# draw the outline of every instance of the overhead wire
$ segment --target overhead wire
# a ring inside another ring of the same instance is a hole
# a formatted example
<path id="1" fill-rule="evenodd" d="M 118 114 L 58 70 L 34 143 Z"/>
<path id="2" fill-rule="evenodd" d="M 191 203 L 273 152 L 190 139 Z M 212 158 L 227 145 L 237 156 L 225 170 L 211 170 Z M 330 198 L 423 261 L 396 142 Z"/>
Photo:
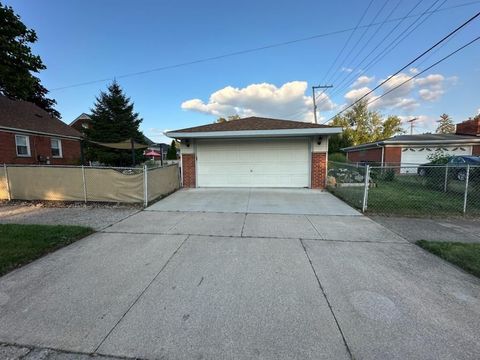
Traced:
<path id="1" fill-rule="evenodd" d="M 450 32 L 441 39 L 431 46 L 426 50 L 409 62 L 386 79 L 384 80 L 372 89 L 363 95 L 358 99 L 354 102 L 343 109 L 335 115 L 328 119 L 325 123 L 331 120 L 336 116 L 341 114 L 359 102 L 389 81 L 395 76 L 410 66 L 430 52 L 455 34 L 473 21 L 480 16 L 480 12 L 477 13 L 459 26 Z"/>
<path id="2" fill-rule="evenodd" d="M 63 86 L 49 89 L 51 92 L 61 90 L 110 81 L 114 78 L 118 79 L 131 77 L 178 68 L 221 59 L 265 50 L 278 47 L 286 46 L 298 43 L 317 39 L 353 31 L 356 28 L 348 28 L 343 29 L 291 40 L 243 50 L 236 51 L 214 56 L 207 57 L 194 60 L 159 67 L 136 72 L 129 73 L 88 81 Z M 434 11 L 430 13 L 435 13 L 451 9 L 468 6 L 480 3 L 480 1 L 471 1 L 466 3 L 455 5 Z M 395 18 L 388 21 L 388 23 L 402 21 L 406 19 L 421 16 L 421 14 L 410 14 L 403 17 Z M 370 26 L 376 26 L 381 24 L 381 22 L 368 25 L 359 25 L 358 29 L 366 28 Z"/>

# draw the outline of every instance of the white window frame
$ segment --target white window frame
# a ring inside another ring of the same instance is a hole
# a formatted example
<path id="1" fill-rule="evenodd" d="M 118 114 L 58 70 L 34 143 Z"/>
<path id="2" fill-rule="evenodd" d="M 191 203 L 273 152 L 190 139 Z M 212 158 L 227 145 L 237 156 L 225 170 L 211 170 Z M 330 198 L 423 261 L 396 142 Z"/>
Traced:
<path id="1" fill-rule="evenodd" d="M 61 139 L 57 138 L 51 138 L 51 152 L 54 149 L 52 145 L 54 144 L 52 143 L 55 139 L 58 143 L 59 155 L 53 155 L 53 151 L 52 154 L 52 158 L 63 158 L 62 144 Z"/>
<path id="2" fill-rule="evenodd" d="M 30 141 L 29 136 L 25 135 L 16 134 L 15 137 L 15 148 L 17 157 L 31 157 Z M 23 145 L 19 145 L 17 139 L 21 137 L 26 139 L 27 154 L 19 154 L 18 151 L 18 146 L 25 146 Z"/>

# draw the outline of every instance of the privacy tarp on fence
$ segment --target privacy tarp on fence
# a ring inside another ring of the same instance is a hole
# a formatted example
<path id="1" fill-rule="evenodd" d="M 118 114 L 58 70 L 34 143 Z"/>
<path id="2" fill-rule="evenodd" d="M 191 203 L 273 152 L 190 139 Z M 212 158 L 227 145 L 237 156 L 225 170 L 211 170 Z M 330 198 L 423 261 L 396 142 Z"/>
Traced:
<path id="1" fill-rule="evenodd" d="M 134 203 L 145 203 L 160 196 L 168 194 L 179 188 L 178 166 L 176 165 L 148 170 L 141 168 L 110 168 L 88 167 L 38 166 L 19 166 L 7 165 L 6 169 L 8 174 L 8 182 L 5 173 L 5 167 L 0 167 L 0 199 L 8 199 L 10 194 L 10 199 L 27 200 L 88 201 Z"/>
<path id="2" fill-rule="evenodd" d="M 178 166 L 176 165 L 167 166 L 167 167 L 152 169 L 147 171 L 148 200 L 148 201 L 152 201 L 160 196 L 168 194 L 178 189 L 180 184 Z"/>

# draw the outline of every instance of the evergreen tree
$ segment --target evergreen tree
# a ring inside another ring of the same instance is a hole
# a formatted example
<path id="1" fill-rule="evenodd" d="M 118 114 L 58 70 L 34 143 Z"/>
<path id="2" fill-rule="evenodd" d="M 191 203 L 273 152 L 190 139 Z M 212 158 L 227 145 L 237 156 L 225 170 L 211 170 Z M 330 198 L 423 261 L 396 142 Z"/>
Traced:
<path id="1" fill-rule="evenodd" d="M 444 113 L 444 114 L 441 115 L 439 120 L 437 121 L 439 124 L 436 130 L 437 135 L 438 134 L 444 134 L 455 133 L 455 125 L 449 115 L 448 115 Z"/>
<path id="2" fill-rule="evenodd" d="M 167 160 L 177 160 L 177 151 L 176 144 L 175 140 L 172 140 L 171 146 L 169 148 L 167 152 Z"/>
<path id="3" fill-rule="evenodd" d="M 14 13 L 12 7 L 0 4 L 0 94 L 15 100 L 23 100 L 31 102 L 55 116 L 60 118 L 60 113 L 54 109 L 55 101 L 46 97 L 47 89 L 41 84 L 40 79 L 31 73 L 37 73 L 46 68 L 39 56 L 32 53 L 30 45 L 37 41 L 37 36 L 34 30 L 28 28 L 22 22 L 19 16 Z"/>
<path id="4" fill-rule="evenodd" d="M 134 112 L 134 105 L 128 97 L 124 93 L 122 89 L 115 80 L 108 88 L 107 92 L 101 92 L 97 98 L 93 109 L 91 109 L 91 126 L 85 130 L 86 141 L 91 141 L 107 143 L 114 143 L 132 139 L 139 143 L 144 143 L 144 137 L 138 127 L 142 121 L 138 113 Z M 131 150 L 122 150 L 103 147 L 92 144 L 88 144 L 87 153 L 88 160 L 97 161 L 103 164 L 111 166 L 128 166 L 132 165 L 132 159 Z M 135 158 L 137 164 L 143 160 L 143 150 L 135 150 Z"/>

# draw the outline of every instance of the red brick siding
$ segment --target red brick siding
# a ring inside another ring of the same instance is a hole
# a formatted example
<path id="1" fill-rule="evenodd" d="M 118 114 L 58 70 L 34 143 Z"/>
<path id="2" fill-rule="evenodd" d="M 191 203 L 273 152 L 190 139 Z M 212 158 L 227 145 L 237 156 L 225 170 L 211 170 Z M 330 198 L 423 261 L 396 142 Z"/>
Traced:
<path id="1" fill-rule="evenodd" d="M 389 164 L 396 165 L 401 163 L 401 158 L 402 148 L 400 147 L 387 147 L 389 146 L 385 147 L 384 156 L 384 163 Z"/>
<path id="2" fill-rule="evenodd" d="M 480 156 L 480 145 L 474 145 L 472 149 L 472 155 Z"/>
<path id="3" fill-rule="evenodd" d="M 183 187 L 188 188 L 195 188 L 196 186 L 195 163 L 195 154 L 182 154 L 182 165 L 183 183 Z"/>
<path id="4" fill-rule="evenodd" d="M 456 125 L 456 134 L 465 135 L 479 135 L 480 133 L 480 118 L 478 119 L 473 119 L 465 121 Z"/>
<path id="5" fill-rule="evenodd" d="M 78 164 L 81 156 L 80 140 L 62 139 L 61 140 L 63 158 L 53 158 L 51 152 L 51 136 L 29 135 L 31 157 L 18 157 L 16 154 L 15 133 L 5 132 L 0 131 L 0 163 L 15 164 L 38 164 L 38 154 L 50 158 L 50 164 L 55 165 L 67 165 Z"/>
<path id="6" fill-rule="evenodd" d="M 382 149 L 380 148 L 375 148 L 373 149 L 368 149 L 355 151 L 351 151 L 347 153 L 347 157 L 350 162 L 355 162 L 353 163 L 362 162 L 375 162 L 380 163 L 382 158 Z"/>
<path id="7" fill-rule="evenodd" d="M 327 160 L 326 153 L 312 153 L 311 172 L 311 187 L 317 189 L 321 189 L 325 188 L 327 168 Z"/>

